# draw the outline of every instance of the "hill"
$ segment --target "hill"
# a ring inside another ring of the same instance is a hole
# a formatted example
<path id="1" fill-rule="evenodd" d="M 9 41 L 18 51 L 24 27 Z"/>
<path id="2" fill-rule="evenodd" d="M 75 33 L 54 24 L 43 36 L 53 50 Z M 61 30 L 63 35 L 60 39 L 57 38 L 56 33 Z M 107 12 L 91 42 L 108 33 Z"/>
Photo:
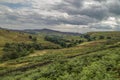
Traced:
<path id="1" fill-rule="evenodd" d="M 0 29 L 0 46 L 3 46 L 5 43 L 10 42 L 31 42 L 31 39 L 30 41 L 29 36 L 30 34 L 19 32 L 8 30 L 4 29 Z"/>
<path id="2" fill-rule="evenodd" d="M 52 42 L 47 41 L 43 38 L 45 38 L 45 35 L 39 34 L 40 35 L 36 34 L 32 34 L 31 35 L 32 31 L 28 33 L 20 30 L 13 30 L 0 28 L 0 46 L 2 46 L 6 43 L 8 42 L 9 43 L 13 43 L 11 42 L 17 43 L 24 42 L 25 43 L 29 43 L 33 42 L 31 38 L 30 37 L 30 36 L 34 38 L 35 36 L 37 38 L 37 42 L 40 43 L 47 44 Z"/>
<path id="3" fill-rule="evenodd" d="M 77 36 L 81 34 L 79 33 L 67 32 L 63 32 L 49 29 L 25 29 L 27 30 L 22 30 L 29 33 L 32 33 L 42 34 L 49 35 L 72 35 L 76 36 L 77 34 Z"/>
<path id="4" fill-rule="evenodd" d="M 38 36 L 44 36 L 44 39 L 47 41 L 57 44 L 61 46 L 65 46 L 64 47 L 68 45 L 66 44 L 70 45 L 68 44 L 73 44 L 78 42 L 82 39 L 80 39 L 80 35 L 83 35 L 79 33 L 66 32 L 62 32 L 49 29 L 29 29 L 27 30 L 23 30 L 23 32 L 34 34 Z M 48 39 L 49 37 L 49 41 Z"/>
<path id="5" fill-rule="evenodd" d="M 118 75 L 119 71 L 119 56 L 120 45 L 118 42 L 113 44 L 105 45 L 106 41 L 102 40 L 104 41 L 97 41 L 87 42 L 86 44 L 82 44 L 76 47 L 73 47 L 68 49 L 52 50 L 40 52 L 39 53 L 40 54 L 44 52 L 45 54 L 42 55 L 30 56 L 25 57 L 14 60 L 8 61 L 4 63 L 1 63 L 0 67 L 1 67 L 0 79 L 3 80 L 10 80 L 8 79 L 17 80 L 26 80 L 24 79 L 33 80 L 33 79 L 40 80 L 38 79 L 43 80 L 48 79 L 46 80 L 60 79 L 65 80 L 69 78 L 72 80 L 73 80 L 74 77 L 77 80 L 82 79 L 86 80 L 90 79 L 94 80 L 98 79 L 110 80 L 112 75 L 112 80 L 116 80 L 119 79 Z M 38 52 L 36 53 L 38 54 Z"/>
<path id="6" fill-rule="evenodd" d="M 119 37 L 120 32 L 91 32 L 89 33 L 83 34 L 83 35 L 76 38 L 72 35 L 73 36 L 70 35 L 66 38 L 65 36 L 61 37 L 59 36 L 61 35 L 50 36 L 52 35 L 47 35 L 51 42 L 47 41 L 44 40 L 45 35 L 40 34 L 38 33 L 33 35 L 36 36 L 38 38 L 38 42 L 39 42 L 43 41 L 48 47 L 48 43 L 53 43 L 51 44 L 58 43 L 61 41 L 66 43 L 70 42 L 74 42 L 74 40 L 72 41 L 65 40 L 69 37 L 69 39 L 84 39 L 85 41 L 75 45 L 75 46 L 57 49 L 51 49 L 37 50 L 34 52 L 25 56 L 19 57 L 15 59 L 7 60 L 9 61 L 0 62 L 0 80 L 119 80 L 120 68 L 120 35 Z M 18 32 L 10 32 L 16 34 L 18 35 Z M 34 46 L 38 48 L 40 46 L 36 45 L 34 45 Z M 27 33 L 23 33 L 27 35 L 29 34 Z M 12 35 L 11 33 L 9 36 Z M 6 32 L 5 30 L 4 34 Z M 52 42 L 53 40 L 54 42 L 54 43 Z M 57 44 L 53 45 L 54 46 Z"/>
<path id="7" fill-rule="evenodd" d="M 48 48 L 53 48 L 60 47 L 60 46 L 51 42 L 45 40 L 44 37 L 46 36 L 42 35 L 37 35 L 23 32 L 15 30 L 12 30 L 0 28 L 0 57 L 2 53 L 3 55 L 3 49 L 6 43 L 13 44 L 13 43 L 17 45 L 18 44 L 23 44 L 21 43 L 28 44 L 33 44 L 34 43 L 34 39 L 36 39 L 36 44 L 39 44 L 44 47 L 46 48 L 50 47 Z"/>

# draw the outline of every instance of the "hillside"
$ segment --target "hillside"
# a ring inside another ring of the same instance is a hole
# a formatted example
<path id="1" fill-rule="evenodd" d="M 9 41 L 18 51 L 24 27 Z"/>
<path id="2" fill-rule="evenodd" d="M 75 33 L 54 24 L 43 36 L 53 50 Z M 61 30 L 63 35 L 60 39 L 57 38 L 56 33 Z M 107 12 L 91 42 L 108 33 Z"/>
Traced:
<path id="1" fill-rule="evenodd" d="M 5 44 L 7 42 L 30 42 L 31 40 L 29 38 L 29 34 L 18 32 L 8 30 L 2 29 L 0 29 L 0 44 L 1 46 Z"/>
<path id="2" fill-rule="evenodd" d="M 44 40 L 45 36 L 46 35 L 38 34 L 34 34 L 28 33 L 18 30 L 12 30 L 0 28 L 0 46 L 2 46 L 6 43 L 8 42 L 9 43 L 15 42 L 20 43 L 20 42 L 31 43 L 32 41 L 30 38 L 30 36 L 35 37 L 37 38 L 37 42 L 45 44 L 48 43 L 52 43 Z M 31 32 L 32 32 L 32 31 L 31 30 Z"/>
<path id="3" fill-rule="evenodd" d="M 2 50 L 4 45 L 7 43 L 17 43 L 20 42 L 18 43 L 22 42 L 29 43 L 33 41 L 30 39 L 29 38 L 29 34 L 19 32 L 13 31 L 8 30 L 4 29 L 1 28 L 0 31 L 0 57 L 3 52 Z"/>
<path id="4" fill-rule="evenodd" d="M 6 63 L 1 63 L 0 68 L 1 66 L 1 71 L 0 75 L 1 77 L 0 79 L 3 80 L 18 80 L 16 79 L 23 80 L 27 79 L 30 80 L 34 80 L 32 79 L 40 80 L 38 79 L 43 80 L 48 79 L 46 80 L 61 79 L 59 80 L 63 79 L 64 80 L 69 78 L 72 80 L 73 80 L 74 77 L 77 80 L 82 79 L 86 80 L 91 79 L 93 80 L 100 79 L 110 80 L 112 75 L 112 80 L 117 80 L 119 75 L 118 76 L 119 66 L 119 62 L 118 62 L 120 54 L 119 56 L 119 54 L 120 44 L 118 43 L 110 44 L 105 46 L 106 41 L 94 41 L 92 42 L 75 47 L 69 49 L 55 50 L 43 51 L 47 53 L 46 54 L 41 56 L 42 55 L 33 56 L 29 56 L 14 60 L 5 62 Z M 43 52 L 39 52 L 40 55 Z M 115 70 L 115 71 L 112 70 L 116 69 Z M 8 71 L 10 72 L 5 72 Z M 94 79 L 93 77 L 94 75 Z"/>
<path id="5" fill-rule="evenodd" d="M 38 35 L 40 36 L 36 35 L 27 33 L 15 30 L 11 30 L 0 28 L 0 57 L 3 52 L 3 50 L 2 50 L 5 44 L 8 43 L 23 43 L 30 44 L 34 42 L 33 39 L 36 38 L 37 38 L 37 43 L 39 43 L 43 46 L 46 47 L 50 46 L 48 47 L 53 47 L 51 46 L 55 47 L 59 47 L 59 45 L 53 43 L 45 40 L 44 39 L 45 36 L 43 35 Z"/>
<path id="6" fill-rule="evenodd" d="M 87 33 L 90 37 L 96 39 L 101 39 L 99 38 L 104 39 L 102 38 L 107 39 L 120 39 L 119 36 L 120 38 L 120 31 L 110 31 L 106 32 L 91 32 Z"/>
<path id="7" fill-rule="evenodd" d="M 89 32 L 91 33 L 83 34 L 83 35 L 76 38 L 75 37 L 68 36 L 73 42 L 77 40 L 75 39 L 84 40 L 82 39 L 86 40 L 84 41 L 75 45 L 71 47 L 67 47 L 58 49 L 53 49 L 55 48 L 48 49 L 36 50 L 32 53 L 25 56 L 20 57 L 6 61 L 0 62 L 0 80 L 119 80 L 119 78 L 120 70 L 119 72 L 120 66 L 120 39 L 119 34 L 120 32 Z M 35 34 L 34 36 L 38 37 L 38 38 L 37 42 L 41 42 L 41 41 L 48 46 L 48 42 L 50 44 L 59 45 L 59 44 L 54 44 L 55 43 L 53 42 L 57 40 L 60 41 L 67 43 L 70 42 L 71 44 L 71 41 L 66 41 L 67 38 L 59 36 L 60 35 L 54 36 L 56 37 L 52 36 L 53 41 L 49 42 L 50 41 L 45 41 L 45 34 L 44 36 L 41 34 Z M 24 33 L 24 34 L 28 35 L 28 33 Z M 47 36 L 50 37 L 51 37 L 51 35 Z M 37 43 L 37 47 L 39 47 L 38 45 Z"/>

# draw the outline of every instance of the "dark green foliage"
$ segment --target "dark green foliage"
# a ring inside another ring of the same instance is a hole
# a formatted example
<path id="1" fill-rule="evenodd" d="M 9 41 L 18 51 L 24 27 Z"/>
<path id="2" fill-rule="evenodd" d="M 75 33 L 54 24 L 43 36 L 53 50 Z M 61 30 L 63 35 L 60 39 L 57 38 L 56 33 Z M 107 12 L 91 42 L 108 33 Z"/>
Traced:
<path id="1" fill-rule="evenodd" d="M 50 45 L 51 46 L 47 45 L 49 46 L 43 46 L 42 44 L 35 42 L 33 43 L 28 43 L 30 44 L 24 43 L 6 43 L 3 49 L 4 52 L 2 56 L 2 60 L 16 59 L 17 58 L 28 55 L 29 54 L 34 52 L 34 50 L 38 50 L 49 49 L 57 49 L 61 48 L 58 46 L 54 46 Z"/>
<path id="2" fill-rule="evenodd" d="M 91 41 L 93 39 L 90 37 L 91 36 L 87 34 L 83 34 L 79 37 L 82 38 L 83 38 L 87 40 L 87 41 Z"/>
<path id="3" fill-rule="evenodd" d="M 104 36 L 99 36 L 99 39 L 105 39 Z"/>
<path id="4" fill-rule="evenodd" d="M 103 39 L 106 40 L 107 39 L 120 40 L 119 36 L 120 38 L 120 32 L 116 32 L 112 31 L 114 32 L 90 32 L 86 34 L 90 36 L 88 37 L 92 40 L 99 40 Z M 85 38 L 86 38 L 86 37 L 85 36 Z"/>
<path id="5" fill-rule="evenodd" d="M 30 37 L 28 38 L 34 42 L 38 41 L 37 40 L 37 37 L 31 35 L 27 36 Z"/>
<path id="6" fill-rule="evenodd" d="M 59 36 L 51 35 L 52 36 L 47 36 L 46 35 L 45 40 L 52 42 L 56 44 L 58 44 L 64 48 L 71 47 L 75 46 L 77 44 L 82 43 L 82 40 L 72 40 L 74 39 L 70 40 L 64 39 L 64 38 Z"/>
<path id="7" fill-rule="evenodd" d="M 58 59 L 58 55 L 56 55 L 53 57 L 57 59 L 57 62 L 55 59 L 55 62 L 50 64 L 43 67 L 38 66 L 38 67 L 26 70 L 27 71 L 21 72 L 23 71 L 13 72 L 13 73 L 8 75 L 8 74 L 4 76 L 1 76 L 1 80 L 10 80 L 8 79 L 15 80 L 119 80 L 119 76 L 120 62 L 120 54 L 119 52 L 120 48 L 118 47 L 119 48 L 115 48 L 99 51 L 90 53 L 82 56 L 78 56 L 70 59 L 61 58 L 63 57 L 59 58 Z M 46 56 L 47 58 L 47 55 Z"/>
<path id="8" fill-rule="evenodd" d="M 30 34 L 29 37 L 29 39 L 32 39 L 33 38 Z"/>
<path id="9" fill-rule="evenodd" d="M 2 56 L 2 60 L 14 59 L 20 57 L 25 56 L 32 52 L 34 52 L 34 51 L 31 45 L 30 44 L 20 43 L 6 43 L 3 49 L 4 52 Z"/>
<path id="10" fill-rule="evenodd" d="M 107 39 L 111 39 L 112 38 L 108 36 Z"/>
<path id="11" fill-rule="evenodd" d="M 37 40 L 37 37 L 33 37 L 32 40 L 34 42 L 38 41 Z"/>

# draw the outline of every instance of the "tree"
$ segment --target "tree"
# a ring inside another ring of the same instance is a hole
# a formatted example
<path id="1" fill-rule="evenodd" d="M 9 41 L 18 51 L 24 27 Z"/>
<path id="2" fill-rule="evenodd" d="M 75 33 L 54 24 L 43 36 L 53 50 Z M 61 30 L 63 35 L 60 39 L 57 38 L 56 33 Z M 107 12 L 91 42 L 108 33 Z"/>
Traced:
<path id="1" fill-rule="evenodd" d="M 99 39 L 104 39 L 104 36 L 99 36 Z"/>
<path id="2" fill-rule="evenodd" d="M 78 42 L 79 44 L 83 42 L 83 40 L 79 40 Z"/>
<path id="3" fill-rule="evenodd" d="M 35 38 L 34 36 L 32 39 L 33 42 L 36 42 L 37 40 L 36 36 Z"/>
<path id="4" fill-rule="evenodd" d="M 29 39 L 32 39 L 32 37 L 33 36 L 29 35 Z"/>
<path id="5" fill-rule="evenodd" d="M 90 35 L 86 34 L 85 33 L 84 38 L 88 40 L 86 41 L 91 41 Z"/>
<path id="6" fill-rule="evenodd" d="M 107 39 L 111 39 L 111 37 L 107 37 Z"/>

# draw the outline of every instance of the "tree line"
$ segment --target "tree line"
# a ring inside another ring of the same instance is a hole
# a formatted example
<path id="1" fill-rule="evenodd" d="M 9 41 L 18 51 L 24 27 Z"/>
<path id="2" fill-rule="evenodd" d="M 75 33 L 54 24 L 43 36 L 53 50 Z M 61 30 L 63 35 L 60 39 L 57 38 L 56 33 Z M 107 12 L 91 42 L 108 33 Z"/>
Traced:
<path id="1" fill-rule="evenodd" d="M 52 42 L 56 44 L 58 44 L 64 48 L 72 47 L 83 42 L 83 40 L 76 40 L 72 39 L 72 40 L 65 39 L 59 36 L 51 35 L 52 36 L 47 36 L 46 35 L 45 40 Z"/>
<path id="2" fill-rule="evenodd" d="M 14 59 L 24 56 L 28 55 L 28 54 L 32 53 L 36 50 L 50 49 L 57 49 L 61 48 L 58 46 L 51 46 L 47 45 L 49 46 L 44 46 L 40 43 L 36 43 L 38 42 L 34 43 L 36 42 L 32 43 L 6 43 L 3 49 L 3 54 L 1 60 L 3 61 L 7 60 Z"/>
<path id="3" fill-rule="evenodd" d="M 84 34 L 80 35 L 80 38 L 83 38 L 87 40 L 88 41 L 92 41 L 97 40 L 108 39 L 106 40 L 113 39 L 109 36 L 106 36 L 102 35 L 94 36 L 87 34 Z"/>

